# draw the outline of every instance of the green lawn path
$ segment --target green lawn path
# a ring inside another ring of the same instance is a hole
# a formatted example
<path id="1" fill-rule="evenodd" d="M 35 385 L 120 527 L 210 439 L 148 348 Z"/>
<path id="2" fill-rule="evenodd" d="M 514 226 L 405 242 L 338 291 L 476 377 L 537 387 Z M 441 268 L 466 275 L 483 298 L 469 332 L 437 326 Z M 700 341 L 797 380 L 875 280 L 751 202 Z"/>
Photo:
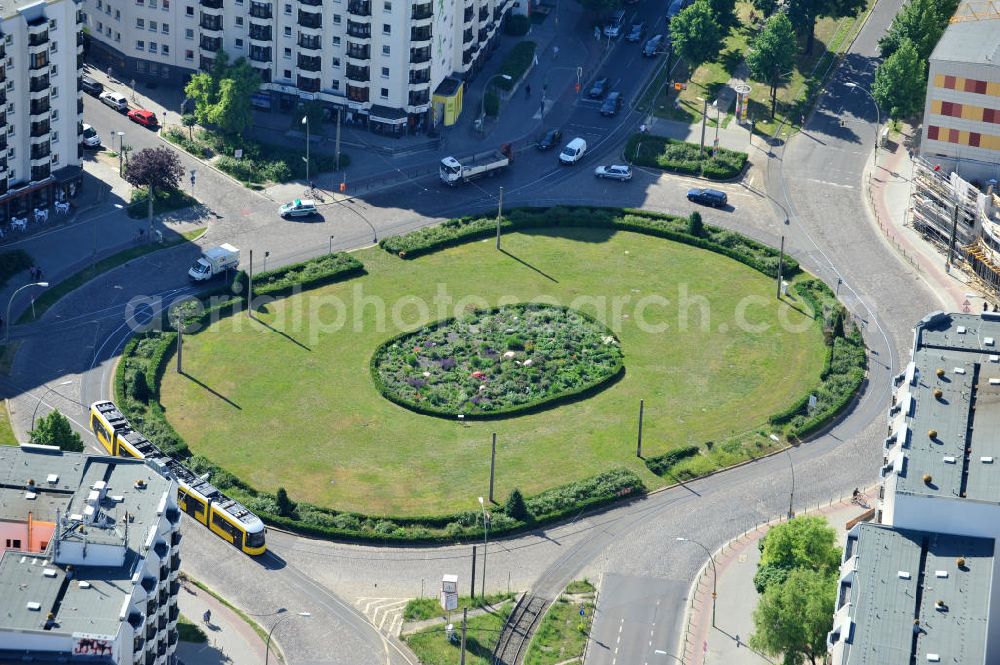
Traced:
<path id="1" fill-rule="evenodd" d="M 512 602 L 507 602 L 494 614 L 488 613 L 470 617 L 467 624 L 466 651 L 465 665 L 490 665 L 492 653 L 507 618 L 512 608 Z M 418 658 L 422 665 L 454 665 L 460 661 L 460 645 L 458 641 L 452 642 L 447 639 L 444 624 L 403 637 L 406 643 Z M 461 635 L 461 614 L 454 622 L 456 637 Z"/>

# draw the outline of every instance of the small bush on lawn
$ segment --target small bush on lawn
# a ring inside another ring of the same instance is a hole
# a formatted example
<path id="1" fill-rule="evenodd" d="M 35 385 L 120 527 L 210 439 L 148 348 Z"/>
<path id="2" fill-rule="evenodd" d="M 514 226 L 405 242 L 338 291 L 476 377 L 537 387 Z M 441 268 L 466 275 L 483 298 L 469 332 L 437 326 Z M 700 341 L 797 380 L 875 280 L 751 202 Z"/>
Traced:
<path id="1" fill-rule="evenodd" d="M 212 150 L 206 145 L 196 139 L 192 139 L 184 132 L 175 128 L 171 128 L 164 133 L 165 138 L 190 154 L 200 158 L 208 158 L 212 156 Z"/>
<path id="2" fill-rule="evenodd" d="M 173 190 L 156 190 L 153 207 L 154 216 L 199 204 L 197 200 L 179 189 Z M 148 191 L 144 189 L 132 189 L 130 204 L 127 209 L 128 216 L 134 219 L 142 219 L 146 217 L 148 212 Z"/>
<path id="3" fill-rule="evenodd" d="M 635 164 L 718 180 L 728 180 L 738 177 L 742 172 L 748 159 L 747 153 L 720 148 L 713 153 L 711 147 L 706 147 L 703 152 L 700 145 L 643 133 L 632 135 L 627 142 L 623 153 L 631 158 Z"/>
<path id="4" fill-rule="evenodd" d="M 499 70 L 499 74 L 505 74 L 509 76 L 510 80 L 497 76 L 494 81 L 497 86 L 505 90 L 511 90 L 516 83 L 521 79 L 531 66 L 537 46 L 534 41 L 522 41 L 515 46 L 501 64 Z"/>
<path id="5" fill-rule="evenodd" d="M 645 459 L 645 463 L 648 469 L 653 473 L 661 477 L 666 475 L 671 472 L 672 468 L 684 459 L 695 456 L 699 453 L 699 447 L 694 445 L 688 445 L 667 452 L 663 454 Z"/>
<path id="6" fill-rule="evenodd" d="M 10 278 L 27 269 L 34 265 L 34 261 L 28 253 L 21 249 L 15 250 L 0 252 L 0 288 L 2 288 Z"/>

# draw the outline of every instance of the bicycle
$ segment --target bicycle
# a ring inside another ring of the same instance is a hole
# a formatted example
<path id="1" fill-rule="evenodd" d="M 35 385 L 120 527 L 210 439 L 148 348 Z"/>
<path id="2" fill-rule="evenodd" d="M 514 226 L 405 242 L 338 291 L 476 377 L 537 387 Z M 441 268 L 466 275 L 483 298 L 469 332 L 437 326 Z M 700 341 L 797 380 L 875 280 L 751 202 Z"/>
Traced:
<path id="1" fill-rule="evenodd" d="M 870 507 L 867 496 L 863 492 L 859 492 L 852 496 L 851 503 L 859 506 L 866 509 Z"/>

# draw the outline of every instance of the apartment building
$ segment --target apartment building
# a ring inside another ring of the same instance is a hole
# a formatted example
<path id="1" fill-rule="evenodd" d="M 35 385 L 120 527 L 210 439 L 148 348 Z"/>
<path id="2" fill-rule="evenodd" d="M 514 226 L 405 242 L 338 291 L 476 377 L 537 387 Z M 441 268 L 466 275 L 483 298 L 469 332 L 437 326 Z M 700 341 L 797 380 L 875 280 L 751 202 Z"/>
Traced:
<path id="1" fill-rule="evenodd" d="M 67 453 L 51 447 L 25 445 L 20 448 L 0 447 L 0 592 L 5 610 L 0 615 L 0 662 L 89 662 L 122 665 L 166 665 L 173 662 L 177 641 L 179 575 L 180 513 L 176 501 L 177 483 L 167 472 L 148 461 Z"/>
<path id="2" fill-rule="evenodd" d="M 265 82 L 253 101 L 258 108 L 289 111 L 302 101 L 317 100 L 325 105 L 329 118 L 341 111 L 344 123 L 363 124 L 378 132 L 395 134 L 426 129 L 440 122 L 443 110 L 431 100 L 437 87 L 454 88 L 453 79 L 466 80 L 474 75 L 497 44 L 504 18 L 514 8 L 515 0 L 143 0 L 84 0 L 87 26 L 92 34 L 90 60 L 126 81 L 158 79 L 180 85 L 195 71 L 210 69 L 220 48 L 232 58 L 246 57 Z"/>
<path id="3" fill-rule="evenodd" d="M 915 328 L 912 356 L 904 371 L 895 378 L 884 449 L 876 524 L 859 525 L 850 531 L 843 559 L 833 632 L 827 639 L 833 665 L 869 663 L 959 662 L 968 665 L 1000 662 L 1000 613 L 990 611 L 1000 605 L 1000 560 L 996 555 L 996 541 L 1000 532 L 1000 314 L 984 312 L 979 314 L 935 312 L 921 320 Z"/>
<path id="4" fill-rule="evenodd" d="M 958 172 L 963 178 L 983 181 L 1000 178 L 1000 14 L 995 7 L 986 7 L 984 2 L 983 11 L 973 14 L 960 12 L 946 30 L 929 59 L 929 72 L 921 140 L 921 156 L 945 169 Z"/>
<path id="5" fill-rule="evenodd" d="M 82 44 L 79 33 L 82 16 L 77 4 L 69 0 L 34 0 L 30 2 L 19 1 L 0 5 L 0 88 L 0 221 L 26 217 L 36 208 L 45 209 L 54 202 L 77 196 L 82 178 L 80 138 L 82 131 L 82 105 L 78 85 L 82 64 Z"/>

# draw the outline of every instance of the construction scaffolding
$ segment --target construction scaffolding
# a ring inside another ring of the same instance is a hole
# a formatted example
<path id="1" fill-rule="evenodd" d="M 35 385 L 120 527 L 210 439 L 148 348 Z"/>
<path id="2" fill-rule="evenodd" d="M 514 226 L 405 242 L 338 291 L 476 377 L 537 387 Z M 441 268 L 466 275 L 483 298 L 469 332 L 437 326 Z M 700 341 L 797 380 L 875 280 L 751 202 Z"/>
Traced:
<path id="1" fill-rule="evenodd" d="M 911 206 L 913 227 L 937 247 L 947 250 L 954 232 L 956 246 L 973 245 L 978 235 L 977 220 L 979 216 L 981 194 L 975 187 L 952 172 L 946 173 L 923 158 L 915 158 Z"/>
<path id="2" fill-rule="evenodd" d="M 951 18 L 949 22 L 954 23 L 977 20 L 984 20 L 1000 18 L 1000 1 L 996 0 L 975 0 L 961 3 L 956 12 Z"/>

